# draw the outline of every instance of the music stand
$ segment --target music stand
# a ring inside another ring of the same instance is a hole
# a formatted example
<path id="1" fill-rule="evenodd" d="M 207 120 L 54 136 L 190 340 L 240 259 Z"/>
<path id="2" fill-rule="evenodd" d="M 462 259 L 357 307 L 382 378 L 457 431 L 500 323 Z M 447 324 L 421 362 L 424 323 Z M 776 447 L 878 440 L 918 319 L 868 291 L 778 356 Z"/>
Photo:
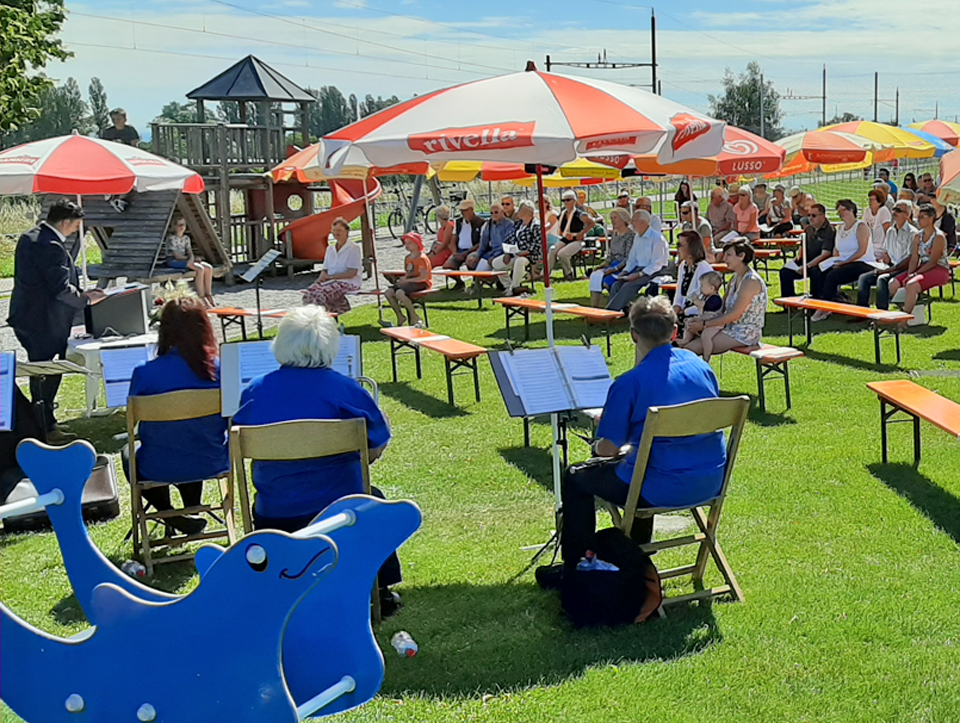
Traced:
<path id="1" fill-rule="evenodd" d="M 49 376 L 60 376 L 70 374 L 95 375 L 93 371 L 83 366 L 67 360 L 52 360 L 48 361 L 36 361 L 32 362 L 16 361 L 16 377 L 36 377 L 42 380 Z M 34 409 L 34 415 L 46 434 L 44 419 L 45 410 L 43 400 L 33 400 L 31 394 L 31 403 Z"/>
<path id="2" fill-rule="evenodd" d="M 274 249 L 270 249 L 252 266 L 243 274 L 240 278 L 248 282 L 256 282 L 257 325 L 259 338 L 263 340 L 263 331 L 260 292 L 263 281 L 262 276 L 262 272 L 272 264 L 281 254 L 279 250 Z"/>

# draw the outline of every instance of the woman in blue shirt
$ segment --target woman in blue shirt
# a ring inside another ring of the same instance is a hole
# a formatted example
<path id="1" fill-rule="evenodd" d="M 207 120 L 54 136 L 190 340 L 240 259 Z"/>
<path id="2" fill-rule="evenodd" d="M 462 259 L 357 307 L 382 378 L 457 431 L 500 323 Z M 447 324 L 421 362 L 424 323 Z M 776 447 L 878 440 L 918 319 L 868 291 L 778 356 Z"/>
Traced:
<path id="1" fill-rule="evenodd" d="M 227 472 L 230 466 L 226 420 L 218 414 L 203 418 L 171 422 L 140 422 L 137 452 L 138 479 L 176 483 L 186 509 L 201 504 L 202 480 L 214 478 Z M 206 311 L 197 299 L 185 298 L 167 302 L 162 310 L 156 359 L 134 368 L 129 392 L 130 396 L 146 396 L 191 389 L 220 389 L 218 347 Z M 205 528 L 206 520 L 197 516 L 183 515 L 164 519 L 166 524 L 184 533 L 197 534 Z M 172 510 L 168 486 L 141 490 L 143 497 L 159 511 Z M 128 470 L 127 447 L 124 451 L 124 470 Z"/>

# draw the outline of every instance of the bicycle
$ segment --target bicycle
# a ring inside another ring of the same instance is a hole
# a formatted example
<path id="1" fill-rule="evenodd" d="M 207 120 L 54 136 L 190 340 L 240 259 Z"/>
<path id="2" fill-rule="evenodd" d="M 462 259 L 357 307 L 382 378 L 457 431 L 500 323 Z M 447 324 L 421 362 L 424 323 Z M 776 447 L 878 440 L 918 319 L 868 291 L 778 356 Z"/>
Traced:
<path id="1" fill-rule="evenodd" d="M 398 185 L 394 192 L 397 200 L 396 206 L 388 213 L 387 223 L 391 236 L 395 239 L 400 239 L 407 229 L 407 219 L 410 204 L 409 200 L 403 192 L 402 186 Z M 416 210 L 413 224 L 411 230 L 419 232 L 422 228 L 429 232 L 431 231 L 425 206 L 421 205 Z M 435 226 L 435 215 L 434 217 L 434 228 Z"/>

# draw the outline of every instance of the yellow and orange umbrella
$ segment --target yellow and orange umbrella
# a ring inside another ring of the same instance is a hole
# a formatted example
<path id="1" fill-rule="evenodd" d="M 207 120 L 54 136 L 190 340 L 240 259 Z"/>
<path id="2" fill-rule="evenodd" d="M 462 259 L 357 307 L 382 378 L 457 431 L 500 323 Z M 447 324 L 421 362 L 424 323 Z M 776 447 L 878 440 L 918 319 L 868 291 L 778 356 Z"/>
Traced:
<path id="1" fill-rule="evenodd" d="M 778 140 L 775 144 L 784 149 L 786 162 L 779 172 L 767 175 L 767 179 L 791 176 L 800 173 L 807 173 L 819 168 L 829 173 L 844 170 L 854 170 L 867 167 L 875 163 L 885 162 L 894 158 L 894 153 L 892 148 L 858 135 L 837 131 L 821 131 L 800 132 Z"/>
<path id="2" fill-rule="evenodd" d="M 960 146 L 960 123 L 956 123 L 937 119 L 925 121 L 910 124 L 908 127 L 923 131 L 939 138 L 955 147 Z"/>
<path id="3" fill-rule="evenodd" d="M 837 131 L 861 136 L 875 142 L 880 143 L 893 149 L 893 158 L 928 158 L 933 156 L 936 150 L 934 146 L 921 138 L 895 126 L 869 121 L 854 121 L 846 123 L 830 125 L 819 129 L 817 131 Z"/>
<path id="4" fill-rule="evenodd" d="M 328 177 L 322 172 L 321 163 L 324 156 L 324 144 L 321 140 L 294 154 L 270 170 L 274 182 L 285 182 L 293 178 L 302 183 L 327 180 L 332 178 L 343 179 L 362 179 L 380 176 L 402 174 L 432 176 L 432 170 L 425 161 L 386 168 L 351 165 L 347 164 L 340 168 L 336 176 Z"/>
<path id="5" fill-rule="evenodd" d="M 937 191 L 937 201 L 943 205 L 960 203 L 960 148 L 944 155 L 940 158 L 940 184 Z"/>

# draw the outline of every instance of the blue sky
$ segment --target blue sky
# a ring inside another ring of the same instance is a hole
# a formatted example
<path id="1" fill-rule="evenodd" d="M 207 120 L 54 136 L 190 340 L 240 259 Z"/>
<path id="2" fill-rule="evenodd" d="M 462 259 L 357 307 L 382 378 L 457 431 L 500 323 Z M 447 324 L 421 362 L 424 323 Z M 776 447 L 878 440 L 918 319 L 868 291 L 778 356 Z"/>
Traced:
<path id="1" fill-rule="evenodd" d="M 47 68 L 53 78 L 75 77 L 84 89 L 93 75 L 103 80 L 111 105 L 125 106 L 133 124 L 144 130 L 165 102 L 184 99 L 185 94 L 248 53 L 255 54 L 302 86 L 337 85 L 344 93 L 409 96 L 457 83 L 522 69 L 527 58 L 543 66 L 546 53 L 556 60 L 589 61 L 606 49 L 608 61 L 650 61 L 650 6 L 619 0 L 528 0 L 524 3 L 449 3 L 424 0 L 146 0 L 137 3 L 96 0 L 68 3 L 69 16 L 62 36 L 76 58 Z M 900 0 L 809 0 L 803 5 L 783 0 L 741 5 L 691 0 L 656 4 L 659 72 L 664 96 L 707 112 L 707 94 L 718 92 L 725 67 L 739 73 L 751 59 L 758 61 L 779 92 L 792 98 L 782 102 L 787 129 L 815 128 L 821 113 L 819 96 L 823 63 L 828 67 L 828 116 L 846 111 L 873 117 L 873 73 L 880 73 L 880 121 L 892 120 L 899 89 L 901 123 L 930 118 L 938 105 L 940 118 L 960 116 L 960 54 L 947 52 L 955 43 L 952 26 L 942 21 L 921 29 Z M 588 71 L 566 68 L 557 72 L 593 76 L 630 84 L 649 84 L 649 69 Z M 957 0 L 925 0 L 924 17 L 958 18 Z"/>

